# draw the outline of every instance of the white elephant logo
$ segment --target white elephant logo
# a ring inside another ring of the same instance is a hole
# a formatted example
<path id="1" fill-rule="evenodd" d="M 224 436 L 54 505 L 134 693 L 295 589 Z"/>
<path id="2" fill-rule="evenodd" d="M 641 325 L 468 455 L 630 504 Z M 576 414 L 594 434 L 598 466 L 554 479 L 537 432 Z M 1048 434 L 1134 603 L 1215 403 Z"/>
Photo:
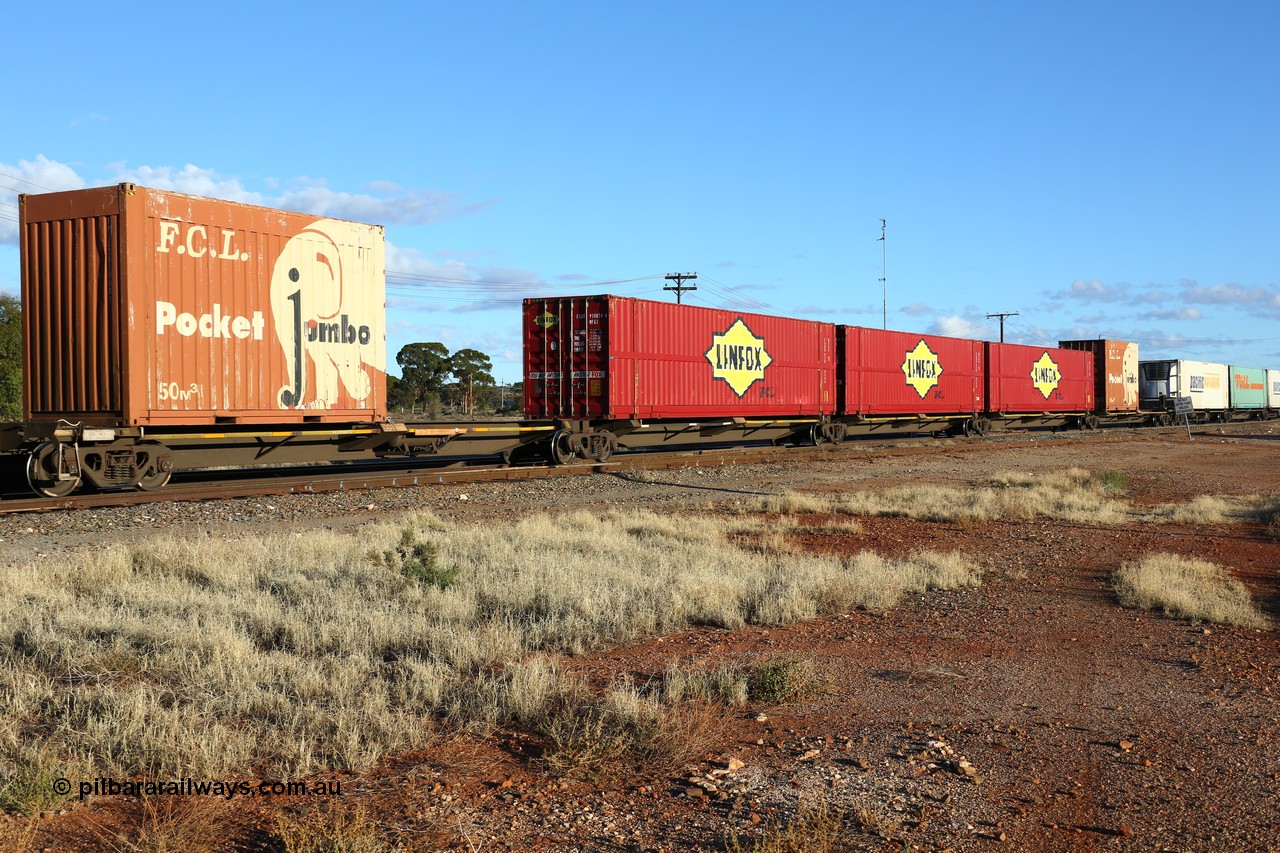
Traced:
<path id="1" fill-rule="evenodd" d="M 284 351 L 287 381 L 277 394 L 281 408 L 333 408 L 340 404 L 362 408 L 373 392 L 372 369 L 383 371 L 381 317 L 383 289 L 380 244 L 370 245 L 367 226 L 327 219 L 316 221 L 288 241 L 274 264 L 270 292 L 276 335 Z"/>

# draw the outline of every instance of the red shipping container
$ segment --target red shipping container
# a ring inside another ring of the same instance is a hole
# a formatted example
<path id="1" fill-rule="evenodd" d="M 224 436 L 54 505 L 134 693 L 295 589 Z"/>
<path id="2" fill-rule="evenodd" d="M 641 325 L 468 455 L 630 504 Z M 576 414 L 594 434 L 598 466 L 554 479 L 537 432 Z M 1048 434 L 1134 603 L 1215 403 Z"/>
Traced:
<path id="1" fill-rule="evenodd" d="M 86 424 L 124 426 L 380 421 L 385 419 L 385 304 L 383 228 L 122 184 L 112 187 L 20 196 L 24 314 L 25 416 L 30 421 L 73 419 Z"/>
<path id="2" fill-rule="evenodd" d="M 981 341 L 851 326 L 839 326 L 837 333 L 842 359 L 842 381 L 838 414 L 868 417 L 920 414 L 974 414 L 984 411 L 984 345 Z"/>
<path id="3" fill-rule="evenodd" d="M 1094 361 L 1092 353 L 1055 348 L 986 342 L 987 383 L 986 388 L 987 411 L 997 413 L 1088 412 L 1094 410 Z"/>
<path id="4" fill-rule="evenodd" d="M 524 304 L 524 381 L 526 417 L 537 419 L 648 419 L 811 416 L 833 413 L 835 392 L 835 327 L 831 324 L 605 295 L 525 299 Z"/>
<path id="5" fill-rule="evenodd" d="M 1091 352 L 1094 362 L 1094 399 L 1100 409 L 1109 412 L 1136 412 L 1139 406 L 1138 343 L 1103 339 L 1087 339 L 1089 340 L 1059 341 L 1061 348 Z"/>

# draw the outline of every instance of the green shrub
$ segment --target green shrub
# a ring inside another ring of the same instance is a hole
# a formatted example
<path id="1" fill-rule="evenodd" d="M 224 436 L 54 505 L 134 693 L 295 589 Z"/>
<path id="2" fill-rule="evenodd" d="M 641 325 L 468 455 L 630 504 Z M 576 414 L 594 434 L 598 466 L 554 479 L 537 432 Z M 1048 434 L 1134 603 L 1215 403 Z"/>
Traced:
<path id="1" fill-rule="evenodd" d="M 456 586 L 460 572 L 458 566 L 444 567 L 438 564 L 438 548 L 433 542 L 416 542 L 413 529 L 405 529 L 394 552 L 384 552 L 383 561 L 389 566 L 398 566 L 401 573 L 406 579 L 421 585 L 443 590 Z"/>

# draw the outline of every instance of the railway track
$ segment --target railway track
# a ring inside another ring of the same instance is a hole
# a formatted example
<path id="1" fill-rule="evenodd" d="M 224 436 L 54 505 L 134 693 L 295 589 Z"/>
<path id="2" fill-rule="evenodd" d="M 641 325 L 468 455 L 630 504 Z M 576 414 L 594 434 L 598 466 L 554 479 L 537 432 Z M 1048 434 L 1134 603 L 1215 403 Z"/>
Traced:
<path id="1" fill-rule="evenodd" d="M 346 467 L 341 471 L 311 469 L 299 474 L 296 469 L 255 472 L 248 478 L 244 470 L 225 472 L 202 472 L 206 479 L 193 479 L 195 472 L 179 474 L 161 491 L 111 491 L 78 493 L 60 498 L 27 497 L 14 494 L 0 498 L 0 514 L 141 505 L 160 502 L 197 501 L 290 494 L 416 487 L 474 482 L 519 481 L 564 476 L 581 476 L 629 470 L 656 470 L 687 467 L 820 459 L 843 448 L 827 446 L 801 449 L 773 447 L 706 449 L 684 452 L 645 453 L 616 456 L 606 462 L 585 461 L 561 466 L 536 465 L 509 467 L 500 463 L 478 464 L 473 460 L 421 466 L 361 464 L 356 471 Z"/>
<path id="2" fill-rule="evenodd" d="M 198 501 L 278 495 L 418 487 L 479 482 L 535 480 L 563 476 L 585 476 L 634 470 L 657 470 L 709 466 L 818 461 L 837 453 L 849 456 L 873 454 L 877 456 L 939 452 L 961 452 L 995 442 L 1035 442 L 1041 446 L 1112 440 L 1119 435 L 1154 436 L 1182 433 L 1182 427 L 1132 429 L 1119 427 L 1100 431 L 1074 432 L 1005 431 L 979 437 L 937 439 L 926 436 L 876 441 L 851 441 L 841 444 L 799 448 L 770 446 L 711 448 L 682 451 L 644 452 L 617 455 L 605 462 L 584 461 L 561 466 L 533 465 L 510 467 L 494 461 L 472 458 L 445 463 L 428 461 L 421 465 L 362 463 L 337 470 L 325 468 L 183 472 L 161 491 L 111 491 L 78 493 L 60 498 L 35 498 L 11 492 L 0 497 L 0 514 L 143 505 L 152 503 Z M 1227 434 L 1236 439 L 1280 439 L 1277 435 L 1239 423 L 1227 426 Z M 1222 437 L 1224 430 L 1216 425 L 1197 427 L 1196 437 Z"/>

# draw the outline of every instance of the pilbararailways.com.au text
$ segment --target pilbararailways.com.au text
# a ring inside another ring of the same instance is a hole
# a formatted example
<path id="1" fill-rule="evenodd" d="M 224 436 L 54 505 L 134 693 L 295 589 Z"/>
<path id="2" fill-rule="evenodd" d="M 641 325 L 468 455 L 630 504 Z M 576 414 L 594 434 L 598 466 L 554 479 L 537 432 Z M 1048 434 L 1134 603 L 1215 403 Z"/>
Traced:
<path id="1" fill-rule="evenodd" d="M 340 780 L 292 781 L 264 781 L 255 783 L 246 781 L 181 779 L 175 780 L 120 780 L 105 778 L 78 781 L 79 800 L 92 796 L 197 796 L 220 797 L 229 801 L 235 797 L 282 796 L 308 796 L 325 797 L 342 795 Z M 65 777 L 54 781 L 55 792 L 65 796 L 72 792 L 72 782 Z"/>

